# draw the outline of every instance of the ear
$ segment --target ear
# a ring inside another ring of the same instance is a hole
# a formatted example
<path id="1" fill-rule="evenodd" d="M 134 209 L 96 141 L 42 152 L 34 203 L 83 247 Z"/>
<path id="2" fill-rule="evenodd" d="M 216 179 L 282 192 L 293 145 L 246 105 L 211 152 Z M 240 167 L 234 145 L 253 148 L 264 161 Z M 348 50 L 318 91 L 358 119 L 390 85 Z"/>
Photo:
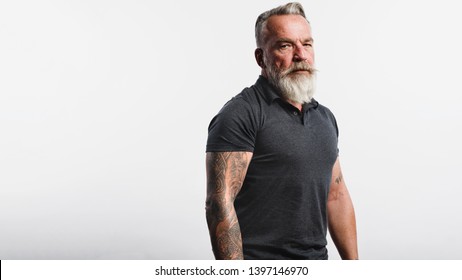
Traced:
<path id="1" fill-rule="evenodd" d="M 264 62 L 263 55 L 263 50 L 261 48 L 257 48 L 254 53 L 255 54 L 255 58 L 257 62 L 257 63 L 262 69 L 266 68 L 266 66 Z"/>

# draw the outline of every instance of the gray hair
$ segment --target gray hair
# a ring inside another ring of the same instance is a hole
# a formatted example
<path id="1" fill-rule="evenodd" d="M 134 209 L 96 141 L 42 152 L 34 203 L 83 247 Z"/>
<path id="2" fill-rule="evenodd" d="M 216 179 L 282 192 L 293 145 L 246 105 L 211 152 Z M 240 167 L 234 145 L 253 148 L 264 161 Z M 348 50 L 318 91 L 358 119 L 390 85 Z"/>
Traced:
<path id="1" fill-rule="evenodd" d="M 263 30 L 266 25 L 267 21 L 271 16 L 276 15 L 298 15 L 302 16 L 306 19 L 303 7 L 300 3 L 296 2 L 292 2 L 286 4 L 267 11 L 261 14 L 257 19 L 255 26 L 255 35 L 257 47 L 260 47 L 263 43 Z"/>

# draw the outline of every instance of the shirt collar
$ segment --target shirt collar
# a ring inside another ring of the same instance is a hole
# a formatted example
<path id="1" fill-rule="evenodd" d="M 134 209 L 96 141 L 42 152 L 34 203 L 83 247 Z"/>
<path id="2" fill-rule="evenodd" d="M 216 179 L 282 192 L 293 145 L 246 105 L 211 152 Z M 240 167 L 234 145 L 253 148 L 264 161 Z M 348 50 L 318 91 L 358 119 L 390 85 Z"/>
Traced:
<path id="1" fill-rule="evenodd" d="M 278 99 L 282 100 L 281 96 L 280 98 L 279 90 L 268 81 L 268 79 L 261 75 L 260 75 L 255 84 L 255 86 L 259 88 L 263 94 L 263 96 L 266 102 L 270 105 L 272 104 L 274 100 Z M 310 102 L 311 103 L 303 104 L 303 108 L 306 109 L 313 108 L 317 108 L 319 104 L 313 97 Z"/>

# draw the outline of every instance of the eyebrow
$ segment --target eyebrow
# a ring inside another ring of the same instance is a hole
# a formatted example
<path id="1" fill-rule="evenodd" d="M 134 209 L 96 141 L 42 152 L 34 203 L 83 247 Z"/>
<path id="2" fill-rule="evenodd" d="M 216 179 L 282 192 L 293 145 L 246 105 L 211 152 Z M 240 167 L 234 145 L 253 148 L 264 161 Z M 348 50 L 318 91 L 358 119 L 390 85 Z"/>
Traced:
<path id="1" fill-rule="evenodd" d="M 293 43 L 295 42 L 291 39 L 287 38 L 280 38 L 275 42 L 278 43 L 282 43 L 286 42 L 289 43 Z M 307 38 L 301 41 L 305 43 L 308 42 L 313 43 L 314 41 L 315 40 L 311 37 L 310 37 L 308 38 Z"/>

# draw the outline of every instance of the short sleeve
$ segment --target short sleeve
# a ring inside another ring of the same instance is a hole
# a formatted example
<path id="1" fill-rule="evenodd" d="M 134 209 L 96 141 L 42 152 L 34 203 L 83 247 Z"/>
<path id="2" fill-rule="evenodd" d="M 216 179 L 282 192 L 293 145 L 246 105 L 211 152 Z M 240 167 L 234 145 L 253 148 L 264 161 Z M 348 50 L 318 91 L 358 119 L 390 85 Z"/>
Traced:
<path id="1" fill-rule="evenodd" d="M 254 150 L 257 132 L 257 124 L 256 111 L 247 101 L 240 97 L 235 97 L 229 101 L 211 121 L 208 128 L 208 136 L 206 150 L 208 152 L 242 151 L 246 151 L 253 152 Z"/>
<path id="2" fill-rule="evenodd" d="M 339 136 L 339 130 L 338 125 L 336 119 L 334 115 L 330 110 L 326 108 L 329 114 L 331 122 L 335 129 L 337 138 L 337 156 L 339 156 L 338 140 Z"/>
<path id="3" fill-rule="evenodd" d="M 339 130 L 337 122 L 335 117 L 333 113 L 326 107 L 320 104 L 319 103 L 319 108 L 318 108 L 323 116 L 327 119 L 328 123 L 328 125 L 332 127 L 334 129 L 336 138 L 337 138 L 337 157 L 339 154 L 338 142 L 339 134 Z"/>
<path id="4" fill-rule="evenodd" d="M 337 122 L 335 117 L 332 112 L 330 112 L 333 126 L 334 126 L 336 131 L 337 137 L 338 139 L 339 135 L 339 130 Z"/>

